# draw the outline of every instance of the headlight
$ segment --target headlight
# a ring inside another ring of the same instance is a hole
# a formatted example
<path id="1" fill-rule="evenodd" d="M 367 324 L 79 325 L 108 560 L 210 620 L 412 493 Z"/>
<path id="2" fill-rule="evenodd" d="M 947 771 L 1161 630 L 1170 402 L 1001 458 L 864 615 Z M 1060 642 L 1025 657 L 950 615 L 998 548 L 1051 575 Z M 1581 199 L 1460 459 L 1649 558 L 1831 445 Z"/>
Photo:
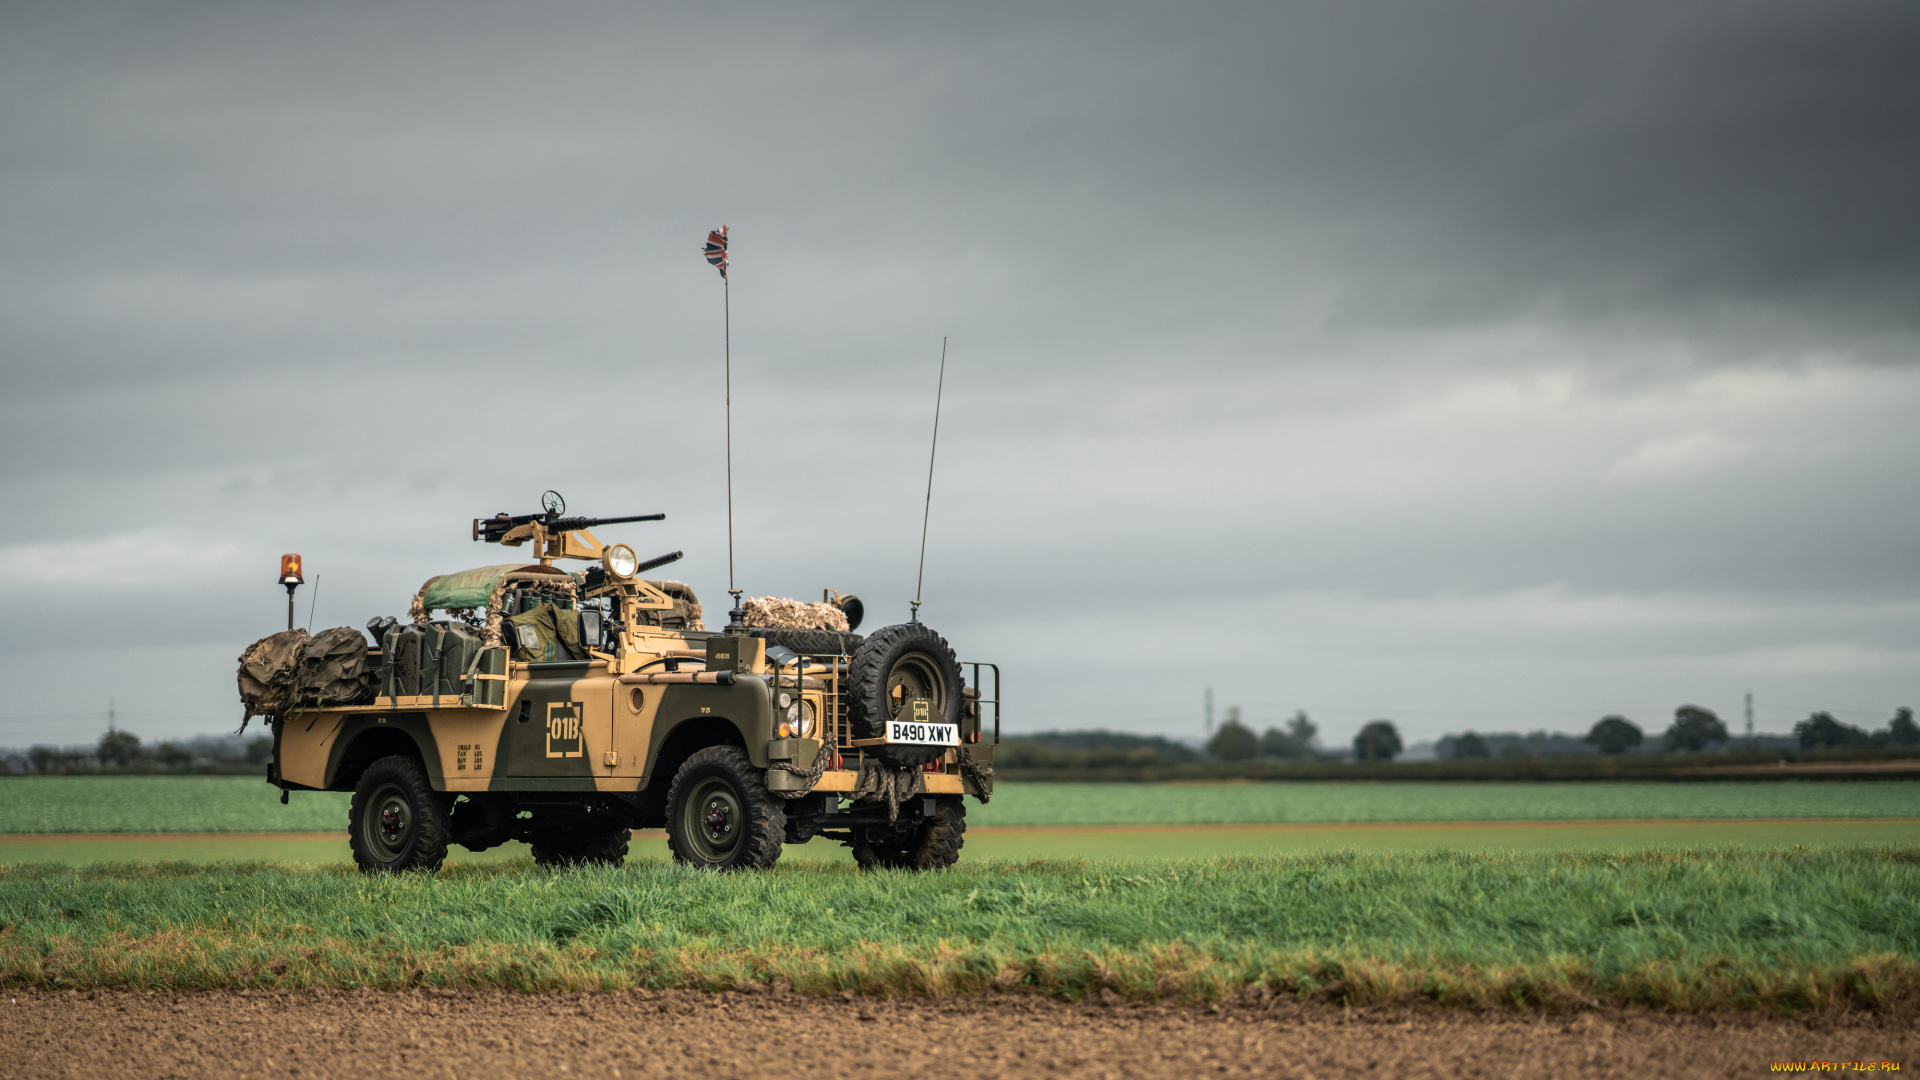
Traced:
<path id="1" fill-rule="evenodd" d="M 630 578 L 636 573 L 639 561 L 635 552 L 629 545 L 617 544 L 606 549 L 603 558 L 603 566 L 610 575 L 623 580 Z"/>
<path id="2" fill-rule="evenodd" d="M 815 705 L 811 701 L 801 700 L 795 702 L 789 694 L 781 694 L 780 699 L 784 707 L 784 717 L 778 726 L 778 734 L 780 738 L 797 737 L 811 737 L 815 724 L 817 712 Z"/>

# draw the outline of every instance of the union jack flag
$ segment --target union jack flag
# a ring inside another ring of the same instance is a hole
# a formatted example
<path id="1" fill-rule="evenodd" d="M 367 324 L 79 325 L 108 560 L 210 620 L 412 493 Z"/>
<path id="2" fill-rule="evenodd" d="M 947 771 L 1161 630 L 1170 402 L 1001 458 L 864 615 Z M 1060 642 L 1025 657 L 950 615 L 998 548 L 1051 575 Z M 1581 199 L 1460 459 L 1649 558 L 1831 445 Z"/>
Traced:
<path id="1" fill-rule="evenodd" d="M 728 229 L 725 225 L 715 230 L 710 231 L 704 246 L 704 253 L 707 261 L 718 269 L 723 280 L 727 278 L 728 259 L 727 259 Z"/>

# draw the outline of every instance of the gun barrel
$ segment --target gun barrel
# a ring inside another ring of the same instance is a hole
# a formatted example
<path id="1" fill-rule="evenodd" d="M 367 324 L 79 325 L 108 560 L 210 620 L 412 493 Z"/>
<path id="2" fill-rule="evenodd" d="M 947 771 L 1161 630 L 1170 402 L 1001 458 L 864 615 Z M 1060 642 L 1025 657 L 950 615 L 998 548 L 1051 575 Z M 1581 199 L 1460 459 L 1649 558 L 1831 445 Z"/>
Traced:
<path id="1" fill-rule="evenodd" d="M 617 517 L 597 518 L 580 516 L 574 517 L 557 518 L 548 523 L 547 527 L 550 532 L 570 531 L 585 529 L 600 525 L 648 521 L 664 520 L 665 513 Z"/>
<path id="2" fill-rule="evenodd" d="M 675 551 L 639 563 L 635 571 L 636 574 L 668 564 L 681 559 L 685 553 L 681 551 Z"/>

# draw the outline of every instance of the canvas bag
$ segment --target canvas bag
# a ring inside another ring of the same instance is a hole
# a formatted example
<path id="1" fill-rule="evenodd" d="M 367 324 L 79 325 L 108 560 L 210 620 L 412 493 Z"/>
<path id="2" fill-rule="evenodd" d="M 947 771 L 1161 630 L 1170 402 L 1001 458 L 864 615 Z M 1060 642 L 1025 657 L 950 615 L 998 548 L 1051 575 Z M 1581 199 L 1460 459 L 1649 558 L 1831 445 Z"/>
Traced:
<path id="1" fill-rule="evenodd" d="M 304 629 L 292 629 L 270 635 L 255 642 L 239 657 L 238 688 L 244 709 L 242 732 L 253 715 L 275 716 L 290 703 L 299 672 L 299 664 L 303 649 L 310 637 Z"/>
<path id="2" fill-rule="evenodd" d="M 586 655 L 580 645 L 577 621 L 571 612 L 564 612 L 554 604 L 543 602 L 505 620 L 504 637 L 513 650 L 513 659 L 526 662 L 540 662 L 582 658 Z"/>
<path id="3" fill-rule="evenodd" d="M 368 641 L 358 629 L 343 626 L 323 631 L 310 639 L 302 648 L 297 685 L 298 703 L 324 706 L 362 703 L 370 697 L 374 682 L 368 664 Z"/>

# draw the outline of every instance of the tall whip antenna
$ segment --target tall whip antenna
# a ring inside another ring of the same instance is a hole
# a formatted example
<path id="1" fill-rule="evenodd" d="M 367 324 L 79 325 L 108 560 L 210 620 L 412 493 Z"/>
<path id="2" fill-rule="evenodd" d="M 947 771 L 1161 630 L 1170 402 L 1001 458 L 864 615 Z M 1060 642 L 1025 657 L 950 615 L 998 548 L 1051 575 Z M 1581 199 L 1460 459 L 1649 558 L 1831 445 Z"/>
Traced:
<path id="1" fill-rule="evenodd" d="M 930 449 L 929 470 L 925 506 L 923 513 L 923 531 L 915 598 L 911 605 L 911 621 L 918 623 L 917 613 L 922 602 L 921 598 L 924 579 L 924 564 L 930 512 L 930 502 L 937 448 L 938 428 L 944 382 L 944 367 L 947 349 L 947 337 L 943 335 L 932 442 Z"/>

